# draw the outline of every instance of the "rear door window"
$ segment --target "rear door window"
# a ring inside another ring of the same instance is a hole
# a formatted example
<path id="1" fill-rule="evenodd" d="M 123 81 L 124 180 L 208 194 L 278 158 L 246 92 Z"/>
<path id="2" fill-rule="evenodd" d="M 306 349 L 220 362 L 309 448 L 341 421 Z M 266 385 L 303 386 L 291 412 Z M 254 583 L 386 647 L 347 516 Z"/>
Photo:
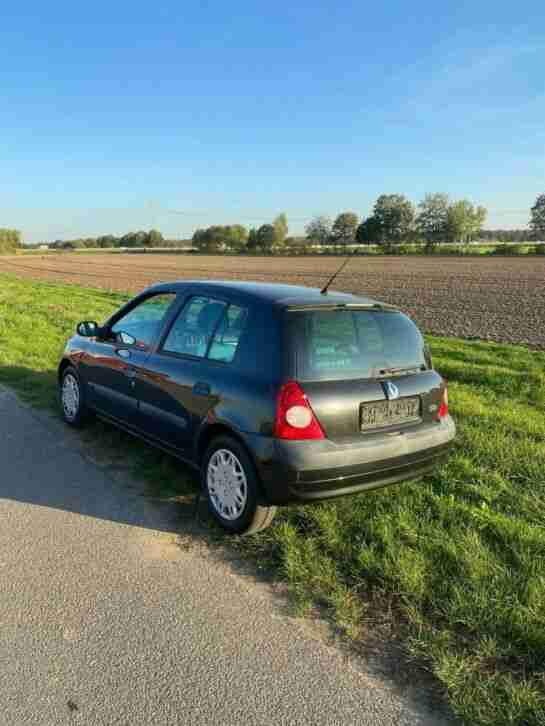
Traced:
<path id="1" fill-rule="evenodd" d="M 378 377 L 396 369 L 421 369 L 426 367 L 425 344 L 422 336 L 412 321 L 403 314 L 395 312 L 360 310 L 313 310 L 313 311 L 287 313 L 292 320 L 289 327 L 292 344 L 297 352 L 297 374 L 307 380 L 334 380 Z"/>
<path id="2" fill-rule="evenodd" d="M 206 355 L 212 336 L 227 306 L 226 303 L 209 298 L 200 296 L 191 298 L 186 304 L 171 328 L 162 347 L 165 352 L 202 358 Z"/>
<path id="3" fill-rule="evenodd" d="M 186 304 L 170 330 L 162 347 L 163 352 L 202 358 L 206 357 L 211 360 L 228 363 L 233 361 L 237 351 L 241 337 L 246 325 L 248 310 L 242 307 L 206 297 L 192 297 Z"/>

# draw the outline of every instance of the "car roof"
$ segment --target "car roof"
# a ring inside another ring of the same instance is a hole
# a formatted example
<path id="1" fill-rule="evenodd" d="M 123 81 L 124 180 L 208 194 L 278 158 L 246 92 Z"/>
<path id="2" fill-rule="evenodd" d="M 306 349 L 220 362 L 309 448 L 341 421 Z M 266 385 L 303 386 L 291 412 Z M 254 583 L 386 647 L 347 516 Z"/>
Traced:
<path id="1" fill-rule="evenodd" d="M 146 292 L 179 289 L 184 289 L 190 286 L 195 291 L 201 290 L 210 294 L 214 292 L 235 293 L 247 298 L 266 302 L 279 307 L 320 306 L 332 306 L 347 305 L 396 309 L 389 305 L 368 297 L 330 290 L 325 294 L 321 294 L 320 288 L 316 288 L 279 283 L 268 283 L 248 281 L 226 280 L 182 280 L 169 283 L 160 283 L 149 288 Z"/>

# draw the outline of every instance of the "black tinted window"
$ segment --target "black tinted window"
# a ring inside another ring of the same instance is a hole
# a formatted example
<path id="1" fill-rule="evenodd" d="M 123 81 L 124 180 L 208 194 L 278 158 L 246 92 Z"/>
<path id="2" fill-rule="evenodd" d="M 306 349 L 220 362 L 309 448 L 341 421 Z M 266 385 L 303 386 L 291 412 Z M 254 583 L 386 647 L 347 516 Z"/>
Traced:
<path id="1" fill-rule="evenodd" d="M 427 366 L 424 352 L 425 346 L 422 336 L 411 320 L 401 313 L 391 312 L 359 310 L 355 311 L 331 310 L 290 313 L 289 318 L 293 317 L 290 326 L 292 342 L 297 351 L 297 361 L 298 375 L 308 380 L 326 380 L 376 377 L 384 374 L 385 369 L 400 368 L 419 368 Z"/>
<path id="2" fill-rule="evenodd" d="M 226 309 L 226 304 L 206 297 L 193 297 L 188 302 L 174 323 L 163 345 L 163 350 L 168 352 L 199 357 L 205 357 L 212 336 L 220 319 Z"/>
<path id="3" fill-rule="evenodd" d="M 208 355 L 209 359 L 228 363 L 233 361 L 239 344 L 242 333 L 245 327 L 247 316 L 247 309 L 234 305 L 229 305 L 218 327 L 213 339 Z"/>

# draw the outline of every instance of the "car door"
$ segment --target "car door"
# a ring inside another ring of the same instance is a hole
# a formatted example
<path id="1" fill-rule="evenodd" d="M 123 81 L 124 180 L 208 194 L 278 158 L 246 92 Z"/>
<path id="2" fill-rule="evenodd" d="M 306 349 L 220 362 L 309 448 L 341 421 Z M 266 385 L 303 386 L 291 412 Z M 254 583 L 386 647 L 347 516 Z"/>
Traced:
<path id="1" fill-rule="evenodd" d="M 138 378 L 138 392 L 140 411 L 146 432 L 179 451 L 192 452 L 193 439 L 200 422 L 217 402 L 221 394 L 220 376 L 225 374 L 217 369 L 223 363 L 231 362 L 236 352 L 244 321 L 245 310 L 237 305 L 205 295 L 195 295 L 188 298 L 156 351 L 152 352 L 146 363 L 145 369 Z"/>
<path id="2" fill-rule="evenodd" d="M 165 321 L 176 299 L 176 292 L 163 292 L 150 295 L 136 301 L 134 305 L 118 317 L 114 316 L 104 339 L 98 339 L 90 346 L 84 361 L 84 372 L 92 405 L 100 412 L 112 417 L 121 422 L 132 427 L 138 427 L 137 397 L 135 391 L 136 374 L 143 367 L 153 345 L 160 335 Z"/>

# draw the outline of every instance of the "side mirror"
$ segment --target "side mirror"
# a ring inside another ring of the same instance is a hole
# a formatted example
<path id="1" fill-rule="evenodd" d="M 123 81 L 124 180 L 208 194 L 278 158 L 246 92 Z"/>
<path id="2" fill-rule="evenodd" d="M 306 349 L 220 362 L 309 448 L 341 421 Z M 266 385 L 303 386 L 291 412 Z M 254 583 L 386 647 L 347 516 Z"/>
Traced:
<path id="1" fill-rule="evenodd" d="M 102 330 L 96 321 L 83 321 L 77 324 L 77 332 L 79 336 L 86 337 L 96 337 L 99 333 Z"/>

